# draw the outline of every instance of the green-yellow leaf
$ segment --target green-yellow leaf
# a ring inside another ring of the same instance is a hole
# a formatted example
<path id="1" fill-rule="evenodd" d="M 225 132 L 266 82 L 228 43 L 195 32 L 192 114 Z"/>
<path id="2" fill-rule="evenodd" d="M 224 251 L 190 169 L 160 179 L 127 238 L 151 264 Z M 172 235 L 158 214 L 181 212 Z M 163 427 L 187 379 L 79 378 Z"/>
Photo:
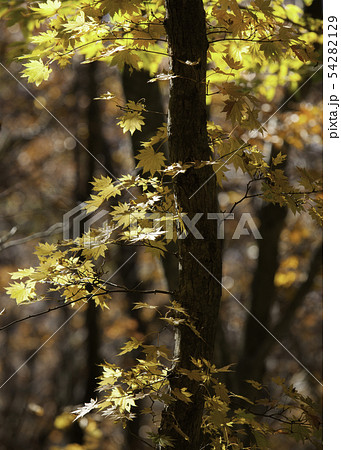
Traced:
<path id="1" fill-rule="evenodd" d="M 25 283 L 21 282 L 19 283 L 15 282 L 10 285 L 10 286 L 6 288 L 7 293 L 11 296 L 9 297 L 16 299 L 16 300 L 18 304 L 22 303 L 29 302 L 35 298 L 35 294 L 33 288 L 27 286 Z"/>
<path id="2" fill-rule="evenodd" d="M 30 7 L 31 10 L 40 15 L 46 17 L 50 17 L 55 15 L 60 7 L 61 7 L 61 2 L 58 0 L 47 0 L 47 2 L 38 4 L 38 7 Z"/>
<path id="3" fill-rule="evenodd" d="M 39 60 L 32 60 L 25 64 L 23 65 L 27 68 L 21 73 L 23 73 L 23 77 L 27 77 L 28 78 L 28 82 L 33 82 L 38 86 L 44 81 L 48 80 L 49 76 L 49 74 L 53 71 L 46 64 L 45 66 L 43 62 L 40 58 Z"/>

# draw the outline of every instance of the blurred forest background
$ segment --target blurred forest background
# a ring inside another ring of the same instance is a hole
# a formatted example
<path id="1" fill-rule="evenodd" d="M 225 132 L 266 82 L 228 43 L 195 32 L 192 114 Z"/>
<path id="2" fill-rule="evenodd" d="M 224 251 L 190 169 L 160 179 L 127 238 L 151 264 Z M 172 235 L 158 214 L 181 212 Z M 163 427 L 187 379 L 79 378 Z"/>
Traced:
<path id="1" fill-rule="evenodd" d="M 20 53 L 20 43 L 23 39 L 20 27 L 1 20 L 0 62 L 21 82 L 16 81 L 4 67 L 0 68 L 1 131 L 0 136 L 0 203 L 1 207 L 0 226 L 0 310 L 6 308 L 0 319 L 0 328 L 10 322 L 60 304 L 59 298 L 51 298 L 48 305 L 42 302 L 19 307 L 4 293 L 12 271 L 37 264 L 34 248 L 41 241 L 56 242 L 62 238 L 61 224 L 64 214 L 89 197 L 93 176 L 107 175 L 103 165 L 114 175 L 132 172 L 140 140 L 146 140 L 165 120 L 165 106 L 167 102 L 167 82 L 147 84 L 149 74 L 117 70 L 102 63 L 80 65 L 81 57 L 62 71 L 55 70 L 48 81 L 39 87 L 29 86 L 19 76 L 23 66 L 13 58 Z M 308 214 L 294 215 L 286 209 L 252 198 L 239 203 L 234 210 L 236 221 L 226 221 L 223 260 L 223 285 L 253 313 L 314 376 L 312 376 L 224 290 L 215 356 L 217 365 L 237 363 L 226 381 L 232 391 L 248 394 L 245 379 L 262 380 L 265 384 L 273 377 L 282 377 L 320 404 L 322 386 L 313 378 L 322 379 L 321 230 Z M 96 397 L 96 378 L 100 372 L 99 364 L 104 361 L 112 362 L 128 337 L 150 336 L 151 343 L 163 327 L 153 311 L 130 311 L 134 302 L 149 300 L 136 295 L 116 294 L 109 303 L 110 309 L 104 313 L 92 304 L 85 306 L 75 315 L 73 308 L 64 308 L 14 325 L 0 332 L 0 450 L 69 449 L 148 449 L 135 436 L 145 436 L 150 429 L 146 421 L 136 421 L 123 433 L 108 421 L 85 418 L 75 425 L 68 412 Z M 295 166 L 322 172 L 322 76 L 320 71 L 268 121 L 266 137 L 259 135 L 253 139 L 269 157 L 280 152 L 287 153 L 286 172 L 290 176 Z M 143 289 L 173 289 L 176 284 L 176 262 L 170 259 L 159 261 L 143 249 L 138 249 L 136 255 L 117 273 L 114 282 Z M 119 98 L 136 101 L 144 97 L 148 109 L 161 114 L 150 114 L 142 131 L 134 134 L 132 139 L 117 126 L 117 117 L 122 113 L 114 102 L 102 102 L 93 99 L 109 90 L 119 94 Z M 231 171 L 219 194 L 220 210 L 227 211 L 244 195 L 247 182 L 245 175 Z M 251 213 L 264 239 L 256 242 L 252 234 L 232 239 L 237 222 L 243 212 Z M 291 94 L 285 86 L 275 86 L 276 94 L 271 103 L 264 97 L 261 120 L 266 121 Z M 134 252 L 129 248 L 112 248 L 104 269 L 113 273 Z M 219 125 L 225 121 L 219 101 L 213 95 L 208 113 Z M 304 448 L 299 444 L 295 445 L 284 436 L 273 441 L 273 448 L 284 449 Z M 171 328 L 162 330 L 162 339 L 171 341 Z M 160 305 L 167 300 L 156 293 L 151 300 Z M 308 11 L 318 16 L 321 2 L 313 2 L 315 9 Z M 97 161 L 83 148 L 87 147 Z M 132 363 L 127 356 L 124 365 Z"/>

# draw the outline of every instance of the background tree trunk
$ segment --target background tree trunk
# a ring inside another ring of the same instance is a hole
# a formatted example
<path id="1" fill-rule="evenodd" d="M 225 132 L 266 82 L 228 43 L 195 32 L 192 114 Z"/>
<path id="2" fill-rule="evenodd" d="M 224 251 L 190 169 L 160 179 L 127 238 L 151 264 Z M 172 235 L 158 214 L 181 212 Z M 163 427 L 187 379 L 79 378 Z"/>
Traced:
<path id="1" fill-rule="evenodd" d="M 200 449 L 200 430 L 204 401 L 204 394 L 200 385 L 176 373 L 176 367 L 192 369 L 191 357 L 198 359 L 205 358 L 209 360 L 212 358 L 222 286 L 211 275 L 220 281 L 221 275 L 221 242 L 217 240 L 217 222 L 212 220 L 207 220 L 207 212 L 217 212 L 216 180 L 211 165 L 198 170 L 191 169 L 176 178 L 175 191 L 179 211 L 187 213 L 190 219 L 197 213 L 204 213 L 197 226 L 204 239 L 197 239 L 191 234 L 179 242 L 179 255 L 180 256 L 178 302 L 189 312 L 202 339 L 198 338 L 187 326 L 181 326 L 176 329 L 175 344 L 175 356 L 177 362 L 170 377 L 170 389 L 187 387 L 193 395 L 189 404 L 176 400 L 164 412 L 159 433 L 172 437 L 174 449 Z M 167 15 L 165 25 L 168 36 L 171 61 L 170 71 L 177 77 L 171 80 L 168 123 L 169 153 L 171 162 L 203 160 L 209 160 L 210 154 L 206 125 L 205 90 L 207 44 L 204 7 L 201 0 L 168 0 L 166 4 Z M 188 440 L 181 436 L 175 428 L 179 428 L 187 435 Z M 200 188 L 200 194 L 192 195 Z"/>
<path id="2" fill-rule="evenodd" d="M 164 125 L 166 118 L 163 108 L 161 91 L 158 83 L 147 83 L 151 78 L 149 72 L 145 70 L 131 70 L 126 64 L 122 74 L 122 85 L 126 101 L 131 100 L 137 102 L 143 98 L 148 111 L 154 111 L 147 114 L 145 124 L 140 132 L 131 135 L 131 142 L 134 159 L 138 154 L 139 150 L 142 148 L 141 143 L 147 141 L 156 134 L 157 130 Z M 128 421 L 125 436 L 125 448 L 133 450 L 137 448 L 142 449 L 146 448 L 139 436 L 139 432 L 141 425 L 141 415 L 135 412 L 136 416 L 133 421 Z M 169 290 L 175 290 L 178 285 L 178 266 L 176 257 L 171 253 L 165 253 L 162 262 L 165 277 Z M 131 316 L 137 321 L 138 327 L 137 331 L 146 336 L 145 343 L 152 343 L 152 336 L 148 336 L 148 325 L 141 317 L 141 311 L 133 308 L 135 302 L 140 301 L 140 296 L 132 292 L 126 294 L 130 304 Z M 137 273 L 136 257 L 130 260 L 121 270 L 120 275 L 124 284 L 130 287 L 134 287 L 138 285 L 140 281 Z M 119 253 L 119 267 L 136 251 L 135 247 L 123 246 Z M 166 158 L 169 158 L 166 142 L 158 150 L 163 152 Z M 174 253 L 177 251 L 175 242 L 171 242 L 168 246 L 169 251 Z M 143 407 L 138 404 L 136 411 L 140 411 Z M 143 283 L 144 288 L 150 287 Z M 137 353 L 136 358 L 142 355 Z"/>
<path id="3" fill-rule="evenodd" d="M 161 91 L 158 83 L 149 83 L 151 78 L 149 72 L 145 70 L 133 70 L 132 73 L 126 65 L 122 74 L 122 83 L 126 101 L 131 100 L 137 102 L 144 97 L 147 110 L 152 112 L 147 114 L 145 124 L 142 128 L 141 132 L 131 135 L 132 148 L 135 159 L 139 151 L 142 147 L 140 143 L 148 140 L 155 135 L 158 129 L 163 126 L 166 120 L 166 116 L 163 108 Z M 168 289 L 172 291 L 176 289 L 178 285 L 178 279 L 177 262 L 176 257 L 171 253 L 176 253 L 177 249 L 175 242 L 171 242 L 166 246 L 170 253 L 166 253 L 162 259 L 162 263 L 165 276 L 168 285 Z M 169 160 L 168 144 L 164 143 L 158 150 L 163 152 L 167 160 Z M 136 315 L 138 312 L 134 310 Z"/>

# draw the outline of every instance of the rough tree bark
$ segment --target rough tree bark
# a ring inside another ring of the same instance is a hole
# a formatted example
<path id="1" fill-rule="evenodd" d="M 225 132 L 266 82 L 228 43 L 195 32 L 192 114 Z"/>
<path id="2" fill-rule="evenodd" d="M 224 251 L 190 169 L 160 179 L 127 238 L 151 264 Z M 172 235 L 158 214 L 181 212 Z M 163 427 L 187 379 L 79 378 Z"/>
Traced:
<path id="1" fill-rule="evenodd" d="M 179 401 L 173 402 L 163 413 L 160 434 L 173 438 L 173 449 L 200 449 L 200 429 L 204 403 L 203 392 L 199 384 L 177 373 L 177 367 L 190 369 L 194 367 L 191 362 L 191 357 L 210 360 L 212 356 L 221 294 L 221 286 L 212 276 L 220 281 L 221 275 L 221 241 L 217 240 L 217 221 L 207 219 L 208 212 L 217 212 L 216 180 L 211 165 L 197 170 L 192 169 L 177 177 L 174 185 L 178 209 L 187 214 L 190 219 L 197 213 L 204 213 L 197 226 L 204 239 L 196 239 L 191 233 L 184 239 L 179 241 L 179 287 L 176 299 L 190 314 L 201 336 L 201 340 L 187 327 L 180 326 L 176 329 L 175 342 L 175 355 L 177 362 L 169 378 L 171 389 L 187 387 L 193 395 L 189 404 Z M 206 63 L 208 43 L 206 38 L 205 15 L 202 0 L 167 0 L 166 5 L 167 14 L 165 24 L 168 37 L 171 62 L 169 67 L 176 78 L 171 79 L 168 122 L 169 154 L 171 162 L 203 160 L 209 160 L 210 154 L 206 125 L 205 95 L 206 91 Z M 178 432 L 177 428 L 187 435 L 187 440 Z M 199 192 L 193 195 L 200 188 Z"/>

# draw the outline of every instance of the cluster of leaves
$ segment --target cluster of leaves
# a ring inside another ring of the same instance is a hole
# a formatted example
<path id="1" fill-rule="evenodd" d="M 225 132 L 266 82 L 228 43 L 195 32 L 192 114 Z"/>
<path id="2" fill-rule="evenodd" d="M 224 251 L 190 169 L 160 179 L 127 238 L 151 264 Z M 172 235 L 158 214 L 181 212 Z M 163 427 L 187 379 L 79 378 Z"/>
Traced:
<path id="1" fill-rule="evenodd" d="M 248 7 L 240 6 L 236 0 L 226 0 L 217 2 L 205 1 L 210 67 L 207 76 L 208 84 L 207 88 L 208 100 L 213 93 L 219 96 L 224 106 L 222 111 L 226 114 L 226 124 L 232 128 L 227 132 L 212 124 L 212 161 L 179 162 L 163 170 L 170 175 L 174 176 L 191 167 L 200 168 L 206 164 L 214 164 L 217 178 L 220 185 L 225 178 L 229 163 L 249 174 L 252 180 L 262 180 L 261 191 L 265 200 L 288 206 L 295 213 L 307 209 L 320 224 L 321 220 L 321 206 L 319 197 L 308 198 L 305 192 L 311 195 L 321 191 L 320 180 L 311 174 L 299 183 L 303 189 L 290 183 L 280 166 L 270 171 L 282 161 L 266 162 L 258 145 L 251 145 L 241 138 L 245 130 L 264 131 L 259 115 L 259 94 L 270 100 L 275 96 L 275 87 L 285 83 L 295 86 L 304 72 L 301 68 L 311 61 L 316 62 L 317 56 L 313 49 L 313 44 L 320 43 L 320 22 L 303 18 L 302 11 L 296 5 L 288 5 L 284 8 L 281 1 L 255 0 Z M 163 25 L 165 12 L 163 2 L 121 1 L 110 2 L 89 0 L 78 2 L 51 0 L 29 8 L 37 28 L 31 37 L 33 48 L 24 58 L 29 58 L 22 75 L 38 85 L 50 76 L 52 63 L 56 62 L 63 68 L 77 52 L 84 56 L 84 64 L 99 60 L 121 68 L 125 65 L 137 69 L 144 68 L 154 74 L 158 71 L 161 62 L 167 55 L 165 30 Z M 164 128 L 148 142 L 142 144 L 137 167 L 152 174 L 161 170 L 165 163 L 164 155 L 159 150 L 167 135 Z M 142 101 L 134 102 L 129 100 L 125 106 L 121 107 L 124 113 L 118 122 L 124 132 L 141 130 L 146 109 Z M 160 73 L 154 80 L 166 81 L 175 76 L 170 73 L 166 74 Z M 114 94 L 108 93 L 101 97 L 105 99 L 115 98 Z M 298 139 L 292 136 L 290 144 L 298 143 Z M 256 72 L 261 74 L 252 81 Z"/>
<path id="2" fill-rule="evenodd" d="M 161 179 L 155 177 L 143 178 L 139 176 L 125 175 L 114 182 L 111 178 L 102 176 L 93 182 L 94 193 L 86 205 L 87 212 L 91 213 L 98 210 L 104 202 L 111 201 L 123 193 L 127 193 L 132 197 L 129 202 L 119 202 L 111 207 L 110 218 L 102 227 L 90 230 L 74 240 L 65 241 L 61 244 L 39 244 L 35 253 L 39 259 L 39 264 L 36 268 L 20 269 L 12 274 L 13 283 L 7 289 L 8 294 L 17 300 L 18 304 L 32 302 L 45 299 L 43 295 L 38 293 L 38 285 L 47 285 L 49 292 L 58 291 L 65 301 L 75 302 L 79 300 L 87 301 L 91 292 L 91 298 L 98 304 L 105 306 L 106 291 L 103 287 L 106 283 L 100 278 L 101 274 L 94 265 L 99 258 L 104 257 L 110 245 L 117 244 L 143 245 L 150 251 L 157 255 L 163 255 L 166 250 L 166 243 L 159 239 L 164 236 L 168 239 L 176 239 L 176 235 L 173 231 L 174 222 L 182 222 L 181 214 L 175 210 L 174 194 L 168 185 L 163 184 Z"/>
<path id="3" fill-rule="evenodd" d="M 39 244 L 35 253 L 39 259 L 39 264 L 36 268 L 20 269 L 16 272 L 12 273 L 12 279 L 17 280 L 7 288 L 7 292 L 11 297 L 16 299 L 18 304 L 29 303 L 45 299 L 43 292 L 43 285 L 47 285 L 49 292 L 57 292 L 68 302 L 74 303 L 83 300 L 85 303 L 89 298 L 89 294 L 96 287 L 95 293 L 91 296 L 98 305 L 105 306 L 104 299 L 106 292 L 99 283 L 99 276 L 96 272 L 95 266 L 91 258 L 97 259 L 101 252 L 95 244 L 92 249 L 85 248 L 83 255 L 79 246 L 75 247 L 74 243 L 62 245 L 44 243 L 46 244 Z M 90 259 L 85 257 L 91 255 Z"/>
<path id="4" fill-rule="evenodd" d="M 114 182 L 110 177 L 101 176 L 92 183 L 94 192 L 86 205 L 87 213 L 94 213 L 105 203 L 121 196 L 123 192 L 128 192 L 132 199 L 128 202 L 119 202 L 111 207 L 110 218 L 102 227 L 91 229 L 73 241 L 65 242 L 61 245 L 44 243 L 39 245 L 36 252 L 40 262 L 38 268 L 20 269 L 12 274 L 13 283 L 7 288 L 7 292 L 20 303 L 27 303 L 44 299 L 37 292 L 38 283 L 48 285 L 49 291 L 57 291 L 68 301 L 82 299 L 86 302 L 89 294 L 88 285 L 97 290 L 92 296 L 98 305 L 104 306 L 106 290 L 102 289 L 100 277 L 95 268 L 95 261 L 104 256 L 110 245 L 118 244 L 142 245 L 157 256 L 163 255 L 170 240 L 177 240 L 177 230 L 184 232 L 183 213 L 176 205 L 173 189 L 163 182 L 163 177 L 143 178 L 139 176 L 125 175 Z M 283 171 L 276 167 L 285 160 L 285 155 L 278 154 L 272 161 L 272 168 L 265 162 L 260 152 L 251 147 L 247 152 L 237 139 L 231 138 L 226 142 L 217 143 L 218 147 L 229 159 L 229 163 L 251 176 L 251 181 L 263 183 L 263 198 L 273 202 L 289 205 L 294 213 L 303 210 L 305 203 L 311 202 L 311 196 L 291 186 Z M 174 164 L 158 171 L 161 175 L 170 174 L 174 177 L 192 167 L 197 169 L 212 161 L 181 164 Z M 300 168 L 300 182 L 310 193 L 321 188 L 305 169 Z M 140 162 L 145 171 L 155 171 L 156 158 L 149 159 L 142 150 L 140 154 Z M 152 138 L 151 143 L 146 143 L 146 150 L 152 149 L 150 144 L 163 139 L 164 130 L 160 130 L 157 136 Z M 230 151 L 234 144 L 238 149 Z M 218 130 L 212 124 L 211 130 Z M 219 166 L 217 172 L 224 166 Z M 318 217 L 320 212 L 316 210 Z"/>
<path id="5" fill-rule="evenodd" d="M 222 181 L 228 179 L 228 166 L 232 166 L 235 170 L 239 170 L 243 173 L 249 175 L 251 183 L 260 182 L 259 192 L 252 196 L 260 196 L 267 201 L 289 207 L 293 213 L 308 211 L 315 220 L 320 224 L 322 220 L 321 211 L 321 197 L 322 183 L 319 174 L 309 172 L 302 168 L 298 168 L 299 175 L 294 182 L 290 181 L 284 171 L 283 164 L 288 155 L 279 152 L 271 161 L 267 161 L 261 149 L 260 139 L 250 139 L 248 143 L 239 138 L 232 135 L 226 136 L 220 126 L 210 123 L 208 129 L 211 139 L 212 152 L 217 158 L 210 163 L 215 165 L 215 172 L 218 183 L 222 186 Z M 300 133 L 299 127 L 296 131 L 292 131 L 290 135 Z M 285 139 L 290 141 L 290 136 L 286 135 Z M 200 167 L 200 163 L 193 167 Z"/>
<path id="6" fill-rule="evenodd" d="M 162 1 L 150 2 L 99 1 L 91 0 L 73 2 L 69 1 L 49 0 L 45 3 L 41 2 L 36 6 L 30 6 L 31 30 L 36 30 L 30 40 L 35 47 L 30 53 L 22 58 L 29 58 L 24 74 L 31 81 L 39 85 L 43 79 L 47 79 L 50 72 L 48 68 L 53 62 L 57 62 L 60 67 L 64 67 L 69 63 L 76 52 L 85 56 L 85 62 L 89 63 L 98 60 L 104 61 L 111 65 L 117 65 L 120 69 L 126 64 L 132 68 L 139 69 L 145 65 L 150 67 L 151 62 L 149 57 L 145 55 L 141 56 L 141 51 L 160 51 L 160 44 L 164 39 L 164 29 L 163 25 L 164 9 Z M 17 14 L 17 10 L 12 10 L 10 15 L 8 9 L 2 13 L 11 18 Z M 153 63 L 156 70 L 162 54 L 159 59 Z M 24 5 L 20 5 L 21 13 Z"/>
<path id="7" fill-rule="evenodd" d="M 121 194 L 123 190 L 127 190 L 130 188 L 138 188 L 140 191 L 134 191 L 136 195 L 128 191 L 131 196 L 130 202 L 118 202 L 118 204 L 112 207 L 111 215 L 112 219 L 106 226 L 108 240 L 105 244 L 121 241 L 132 244 L 143 244 L 156 250 L 158 249 L 161 253 L 165 250 L 165 246 L 163 242 L 157 239 L 162 236 L 166 235 L 166 231 L 173 228 L 173 223 L 178 220 L 181 220 L 181 215 L 176 211 L 173 191 L 158 178 L 154 177 L 144 178 L 137 176 L 125 175 L 117 180 L 116 184 L 108 177 L 101 177 L 93 182 L 95 193 L 91 195 L 91 200 L 88 201 L 86 208 L 88 212 L 96 211 L 104 202 Z M 115 241 L 109 240 L 114 231 L 118 234 Z M 92 241 L 92 234 L 90 230 L 88 237 Z M 176 236 L 172 232 L 171 239 L 176 239 Z M 150 163 L 155 166 L 155 159 Z M 148 166 L 148 171 L 153 169 Z M 169 232 L 166 237 L 169 239 Z"/>
<path id="8" fill-rule="evenodd" d="M 124 64 L 137 69 L 144 67 L 152 73 L 156 71 L 163 56 L 167 56 L 165 43 L 164 16 L 165 12 L 163 1 L 150 2 L 138 1 L 127 2 L 121 1 L 101 1 L 89 0 L 76 2 L 52 0 L 30 7 L 30 16 L 40 27 L 30 41 L 36 46 L 25 58 L 31 58 L 24 73 L 39 85 L 41 81 L 41 72 L 45 73 L 48 66 L 55 61 L 62 67 L 67 64 L 76 52 L 84 55 L 87 63 L 97 59 L 122 68 Z M 237 76 L 240 70 L 247 71 L 252 67 L 252 72 L 257 67 L 264 73 L 274 74 L 279 72 L 282 79 L 291 70 L 296 72 L 296 78 L 290 81 L 297 81 L 297 70 L 303 63 L 316 60 L 311 44 L 319 41 L 318 31 L 321 25 L 318 21 L 308 22 L 302 18 L 302 11 L 296 5 L 288 5 L 284 8 L 281 1 L 258 0 L 251 2 L 250 7 L 241 7 L 236 0 L 227 0 L 216 2 L 204 1 L 207 18 L 207 32 L 210 46 L 209 54 L 212 64 L 209 74 L 210 83 L 225 82 L 230 76 Z M 1 14 L 11 17 L 7 7 Z M 148 54 L 153 53 L 152 61 Z M 244 107 L 248 106 L 245 98 Z"/>
<path id="9" fill-rule="evenodd" d="M 251 2 L 249 6 L 239 6 L 236 0 L 218 2 L 212 2 L 208 8 L 208 36 L 210 44 L 209 55 L 213 64 L 209 71 L 208 75 L 211 85 L 223 83 L 232 76 L 242 87 L 250 86 L 248 74 L 259 73 L 252 87 L 252 92 L 262 95 L 269 101 L 274 98 L 276 87 L 290 83 L 295 89 L 302 75 L 302 68 L 307 61 L 315 60 L 317 56 L 313 49 L 313 44 L 322 43 L 321 31 L 322 22 L 303 17 L 301 8 L 293 4 L 286 4 L 284 8 L 282 1 L 259 0 Z M 228 101 L 236 102 L 232 95 Z M 244 125 L 249 125 L 246 117 Z"/>
<path id="10" fill-rule="evenodd" d="M 306 23 L 298 7 L 288 4 L 284 10 L 281 1 L 255 0 L 246 8 L 235 0 L 207 1 L 205 3 L 210 65 L 208 73 L 207 94 L 208 101 L 215 95 L 222 99 L 227 129 L 208 123 L 212 158 L 208 161 L 179 161 L 167 166 L 160 148 L 167 138 L 166 127 L 162 127 L 150 140 L 141 144 L 137 168 L 142 168 L 142 174 L 151 173 L 150 177 L 126 175 L 114 181 L 106 176 L 93 180 L 94 191 L 86 207 L 88 213 L 94 213 L 107 202 L 111 204 L 110 219 L 107 224 L 72 241 L 59 244 L 40 244 L 37 249 L 39 267 L 20 270 L 11 275 L 14 282 L 6 291 L 21 304 L 43 299 L 41 286 L 47 286 L 50 292 L 57 291 L 69 303 L 93 299 L 103 308 L 110 293 L 95 262 L 104 255 L 111 244 L 143 245 L 160 255 L 165 252 L 170 230 L 176 221 L 182 230 L 182 213 L 174 200 L 172 179 L 190 169 L 199 169 L 208 164 L 213 165 L 218 182 L 222 184 L 230 166 L 249 176 L 250 182 L 259 185 L 259 191 L 252 196 L 262 196 L 265 200 L 287 206 L 295 213 L 307 210 L 320 222 L 320 180 L 301 167 L 298 183 L 291 183 L 282 168 L 286 155 L 280 153 L 270 161 L 266 160 L 261 148 L 248 139 L 246 132 L 253 130 L 262 132 L 258 96 L 262 95 L 270 101 L 275 96 L 275 88 L 282 80 L 294 87 L 301 77 L 298 71 L 305 63 L 317 61 L 311 44 L 319 41 L 317 22 Z M 121 68 L 147 69 L 161 83 L 176 75 L 159 73 L 161 60 L 167 56 L 166 38 L 164 26 L 165 12 L 162 0 L 154 1 L 93 0 L 71 1 L 48 0 L 30 6 L 30 41 L 32 46 L 27 56 L 23 76 L 38 86 L 50 77 L 53 62 L 62 67 L 68 64 L 76 53 L 83 55 L 85 63 L 100 61 Z M 192 361 L 193 370 L 175 369 L 182 375 L 201 384 L 206 393 L 202 429 L 212 448 L 241 448 L 243 428 L 250 427 L 259 448 L 266 448 L 269 425 L 257 419 L 258 406 L 266 409 L 259 416 L 282 420 L 278 433 L 292 433 L 303 441 L 318 438 L 319 427 L 312 402 L 300 395 L 291 387 L 281 389 L 291 402 L 264 399 L 255 403 L 245 400 L 251 407 L 232 408 L 232 399 L 238 399 L 219 381 L 218 374 L 230 369 L 218 369 L 207 361 Z M 122 354 L 139 349 L 147 356 L 127 371 L 114 364 L 105 364 L 99 389 L 107 394 L 103 400 L 91 402 L 77 412 L 79 418 L 96 407 L 117 422 L 123 423 L 133 418 L 133 409 L 138 402 L 151 402 L 142 412 L 151 416 L 155 426 L 159 423 L 157 404 L 169 405 L 173 401 L 191 402 L 192 393 L 185 388 L 169 392 L 169 376 L 174 374 L 169 350 L 163 346 L 147 345 L 133 338 L 123 347 Z M 123 132 L 141 130 L 147 112 L 143 102 L 127 101 L 118 120 Z M 165 315 L 164 320 L 174 326 L 185 325 L 197 332 L 187 313 L 173 301 L 166 309 L 177 313 Z M 172 446 L 169 437 L 155 434 L 150 437 L 159 446 Z M 109 93 L 100 97 L 109 100 L 116 95 Z M 250 74 L 256 72 L 261 75 L 254 81 Z M 121 200 L 128 191 L 131 200 Z M 289 139 L 287 133 L 283 129 L 283 139 Z M 176 424 L 179 433 L 183 435 L 180 424 Z M 293 132 L 291 144 L 298 137 Z M 172 232 L 171 238 L 176 240 L 176 233 Z M 262 388 L 252 381 L 255 389 Z M 11 18 L 8 8 L 5 16 Z M 20 11 L 25 10 L 20 1 Z"/>
<path id="11" fill-rule="evenodd" d="M 73 412 L 78 420 L 95 409 L 104 417 L 108 417 L 116 423 L 126 423 L 135 417 L 134 408 L 140 405 L 139 414 L 148 415 L 151 419 L 156 431 L 160 425 L 161 413 L 160 405 L 169 405 L 176 401 L 191 403 L 192 394 L 187 387 L 171 389 L 169 383 L 170 377 L 184 376 L 199 383 L 205 393 L 205 403 L 202 421 L 203 438 L 206 445 L 213 449 L 244 448 L 242 443 L 247 429 L 253 434 L 255 444 L 250 448 L 268 448 L 268 437 L 274 434 L 289 434 L 298 442 L 312 442 L 318 446 L 321 441 L 321 421 L 315 404 L 310 398 L 299 394 L 292 385 L 288 387 L 282 379 L 273 380 L 278 392 L 276 396 L 271 396 L 267 388 L 252 380 L 247 381 L 255 390 L 264 392 L 264 397 L 254 401 L 228 391 L 220 376 L 232 370 L 230 366 L 218 368 L 206 360 L 191 359 L 192 369 L 184 369 L 176 367 L 171 356 L 172 352 L 164 345 L 148 345 L 135 338 L 131 338 L 122 348 L 118 356 L 139 350 L 140 355 L 135 365 L 126 371 L 118 365 L 111 363 L 104 363 L 98 390 L 101 394 L 101 400 L 93 400 Z M 193 329 L 190 317 L 176 301 L 172 301 L 163 317 L 158 308 L 149 304 L 137 303 L 135 308 L 150 308 L 158 311 L 162 319 L 178 327 L 180 323 Z M 172 439 L 168 436 L 153 432 L 148 435 L 152 442 L 160 447 L 172 447 Z M 181 436 L 189 439 L 175 420 L 173 426 Z"/>

